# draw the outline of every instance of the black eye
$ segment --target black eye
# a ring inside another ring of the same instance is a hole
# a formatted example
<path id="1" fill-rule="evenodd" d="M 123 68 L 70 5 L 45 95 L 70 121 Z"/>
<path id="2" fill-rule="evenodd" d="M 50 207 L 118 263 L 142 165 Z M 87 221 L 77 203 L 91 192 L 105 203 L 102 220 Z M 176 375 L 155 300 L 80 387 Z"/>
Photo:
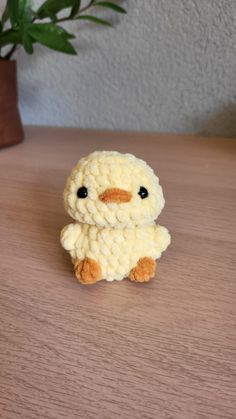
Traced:
<path id="1" fill-rule="evenodd" d="M 140 195 L 141 199 L 144 199 L 148 197 L 148 192 L 146 188 L 142 186 L 141 186 L 138 193 Z"/>
<path id="2" fill-rule="evenodd" d="M 77 192 L 77 197 L 83 199 L 87 197 L 88 193 L 88 191 L 86 187 L 83 186 L 79 188 Z"/>

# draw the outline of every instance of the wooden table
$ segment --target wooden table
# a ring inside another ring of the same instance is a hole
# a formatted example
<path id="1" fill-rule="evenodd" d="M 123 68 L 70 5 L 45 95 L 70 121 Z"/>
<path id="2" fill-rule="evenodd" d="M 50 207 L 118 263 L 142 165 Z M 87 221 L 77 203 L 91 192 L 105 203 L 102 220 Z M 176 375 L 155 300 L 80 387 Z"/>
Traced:
<path id="1" fill-rule="evenodd" d="M 1 360 L 0 377 L 0 418 L 5 419 L 56 419 L 99 418 L 103 419 L 124 418 L 130 419 L 199 418 L 223 419 L 236 418 L 236 370 L 235 294 L 236 288 L 235 261 L 236 239 L 236 139 L 210 139 L 186 136 L 100 132 L 69 129 L 28 127 L 24 144 L 0 150 L 1 208 L 0 315 Z M 94 286 L 83 286 L 75 282 L 69 257 L 59 244 L 60 229 L 69 221 L 62 204 L 62 192 L 66 176 L 79 158 L 95 149 L 114 149 L 124 152 L 131 152 L 144 159 L 158 172 L 166 199 L 166 205 L 159 222 L 168 227 L 172 234 L 172 245 L 159 262 L 158 276 L 148 284 L 135 284 L 127 281 L 108 283 L 103 281 Z"/>

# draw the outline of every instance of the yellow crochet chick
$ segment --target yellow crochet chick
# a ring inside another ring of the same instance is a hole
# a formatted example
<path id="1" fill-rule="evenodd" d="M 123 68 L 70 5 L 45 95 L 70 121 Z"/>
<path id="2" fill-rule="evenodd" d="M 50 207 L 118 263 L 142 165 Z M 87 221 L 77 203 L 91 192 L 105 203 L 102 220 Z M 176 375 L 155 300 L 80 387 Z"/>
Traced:
<path id="1" fill-rule="evenodd" d="M 159 180 L 150 167 L 142 160 L 130 154 L 121 154 L 117 152 L 103 151 L 95 152 L 80 160 L 67 179 L 64 195 L 65 209 L 76 222 L 68 225 L 61 231 L 61 243 L 64 249 L 68 251 L 71 257 L 77 279 L 84 284 L 92 284 L 104 278 L 108 281 L 121 280 L 127 276 L 131 281 L 142 282 L 147 282 L 155 275 L 156 261 L 167 248 L 171 240 L 167 228 L 155 224 L 154 220 L 158 217 L 162 210 L 165 202 Z"/>

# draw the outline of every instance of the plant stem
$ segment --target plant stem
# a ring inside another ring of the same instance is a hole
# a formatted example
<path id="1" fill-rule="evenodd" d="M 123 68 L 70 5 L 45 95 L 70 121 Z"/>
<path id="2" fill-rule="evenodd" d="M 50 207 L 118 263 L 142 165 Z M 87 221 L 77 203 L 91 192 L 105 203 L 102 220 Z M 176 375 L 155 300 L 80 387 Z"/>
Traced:
<path id="1" fill-rule="evenodd" d="M 95 1 L 96 0 L 89 0 L 91 1 L 87 4 L 88 5 L 79 10 L 78 14 L 76 15 L 78 16 L 82 13 L 86 11 L 91 7 L 92 7 Z M 61 18 L 56 20 L 55 23 L 59 23 L 71 20 L 75 20 L 69 16 L 71 15 L 68 16 L 63 18 Z"/>
<path id="2" fill-rule="evenodd" d="M 80 9 L 78 15 L 89 9 L 94 4 L 95 0 L 90 0 L 90 1 L 87 6 L 83 7 L 85 8 Z"/>
<path id="3" fill-rule="evenodd" d="M 14 44 L 8 53 L 3 57 L 1 57 L 5 60 L 10 60 L 17 47 L 17 44 Z"/>

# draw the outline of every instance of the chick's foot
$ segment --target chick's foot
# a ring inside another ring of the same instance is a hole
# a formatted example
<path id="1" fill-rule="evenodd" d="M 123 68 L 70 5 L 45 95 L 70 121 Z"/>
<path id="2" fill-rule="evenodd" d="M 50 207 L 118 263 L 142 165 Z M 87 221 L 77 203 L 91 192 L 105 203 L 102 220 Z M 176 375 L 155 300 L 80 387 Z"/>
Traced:
<path id="1" fill-rule="evenodd" d="M 140 259 L 139 259 L 138 263 L 135 268 L 134 268 L 130 271 L 129 278 L 131 281 L 138 282 L 147 282 L 152 278 L 155 276 L 156 264 L 155 260 L 149 257 L 145 257 Z"/>
<path id="2" fill-rule="evenodd" d="M 78 280 L 83 284 L 93 284 L 102 279 L 102 274 L 100 266 L 95 260 L 88 258 L 86 258 L 82 260 L 77 260 L 74 266 L 75 275 Z"/>

